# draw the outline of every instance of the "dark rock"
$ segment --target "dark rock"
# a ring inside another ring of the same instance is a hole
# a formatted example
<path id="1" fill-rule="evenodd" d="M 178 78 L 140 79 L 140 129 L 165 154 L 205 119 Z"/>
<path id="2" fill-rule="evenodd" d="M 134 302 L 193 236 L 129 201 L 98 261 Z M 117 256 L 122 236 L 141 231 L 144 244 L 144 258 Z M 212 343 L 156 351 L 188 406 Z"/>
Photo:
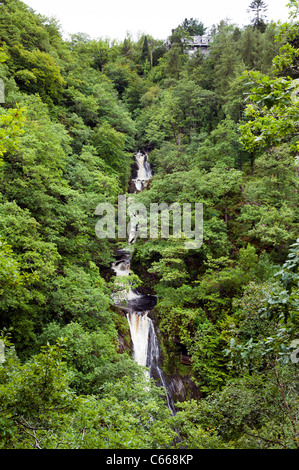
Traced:
<path id="1" fill-rule="evenodd" d="M 168 384 L 167 385 L 172 395 L 175 402 L 178 401 L 182 402 L 188 399 L 199 399 L 201 396 L 199 389 L 196 385 L 192 380 L 190 375 L 182 376 L 178 374 L 173 374 L 172 376 L 168 376 L 167 379 Z"/>

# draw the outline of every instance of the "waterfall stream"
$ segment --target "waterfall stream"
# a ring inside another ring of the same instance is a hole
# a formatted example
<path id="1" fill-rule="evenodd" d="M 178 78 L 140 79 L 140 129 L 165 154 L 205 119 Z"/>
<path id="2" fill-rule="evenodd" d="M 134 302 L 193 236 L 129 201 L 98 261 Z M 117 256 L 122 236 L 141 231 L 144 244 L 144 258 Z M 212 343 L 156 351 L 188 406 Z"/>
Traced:
<path id="1" fill-rule="evenodd" d="M 130 329 L 131 339 L 133 347 L 133 358 L 138 364 L 147 368 L 146 374 L 148 378 L 153 378 L 158 386 L 164 387 L 166 394 L 167 404 L 172 414 L 176 414 L 174 403 L 171 395 L 167 387 L 165 378 L 163 372 L 159 366 L 159 361 L 160 353 L 158 340 L 152 320 L 148 316 L 150 312 L 155 306 L 156 300 L 154 296 L 140 294 L 129 286 L 129 290 L 125 289 L 119 291 L 114 298 L 115 303 L 123 305 L 125 301 L 128 310 L 127 317 Z M 117 277 L 130 276 L 131 249 L 136 240 L 136 227 L 131 223 L 128 244 L 128 249 L 118 251 L 118 259 L 112 266 Z M 136 178 L 132 179 L 135 187 L 135 192 L 142 191 L 146 186 L 149 180 L 152 176 L 152 171 L 147 159 L 147 155 L 139 152 L 135 155 L 135 159 L 137 166 L 137 174 Z M 122 284 L 121 279 L 117 283 L 121 286 Z"/>
<path id="2" fill-rule="evenodd" d="M 137 164 L 138 169 L 137 170 L 137 176 L 132 181 L 134 182 L 136 190 L 139 191 L 144 189 L 147 183 L 152 176 L 152 172 L 151 167 L 147 160 L 147 155 L 140 152 L 138 152 L 135 156 L 135 160 Z"/>

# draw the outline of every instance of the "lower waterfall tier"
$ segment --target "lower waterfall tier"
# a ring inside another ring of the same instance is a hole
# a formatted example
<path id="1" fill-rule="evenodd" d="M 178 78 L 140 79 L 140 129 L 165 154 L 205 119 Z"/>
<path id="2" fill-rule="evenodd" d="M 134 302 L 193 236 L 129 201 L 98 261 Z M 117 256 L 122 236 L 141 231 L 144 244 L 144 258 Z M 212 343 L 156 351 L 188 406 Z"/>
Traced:
<path id="1" fill-rule="evenodd" d="M 154 379 L 158 386 L 164 387 L 168 406 L 174 416 L 176 412 L 172 395 L 168 389 L 165 377 L 163 372 L 159 365 L 160 353 L 159 344 L 152 320 L 148 316 L 148 312 L 129 312 L 127 316 L 130 328 L 131 337 L 133 346 L 133 356 L 135 361 L 140 365 L 148 368 L 147 376 Z"/>

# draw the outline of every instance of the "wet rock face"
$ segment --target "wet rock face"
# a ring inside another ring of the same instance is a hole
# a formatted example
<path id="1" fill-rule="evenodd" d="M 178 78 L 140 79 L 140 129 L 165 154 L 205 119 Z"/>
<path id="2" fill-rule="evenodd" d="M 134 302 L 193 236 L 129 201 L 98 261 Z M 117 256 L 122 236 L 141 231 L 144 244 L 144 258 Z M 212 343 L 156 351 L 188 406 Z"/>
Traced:
<path id="1" fill-rule="evenodd" d="M 201 397 L 200 391 L 196 385 L 191 379 L 190 375 L 182 376 L 178 374 L 173 375 L 168 377 L 168 386 L 173 396 L 174 401 L 184 401 L 189 398 L 198 399 Z"/>
<path id="2" fill-rule="evenodd" d="M 122 354 L 126 351 L 130 352 L 131 350 L 131 345 L 128 345 L 125 338 L 122 334 L 119 333 L 118 336 L 118 351 L 121 355 Z"/>
<path id="3" fill-rule="evenodd" d="M 153 309 L 155 307 L 156 303 L 156 298 L 150 295 L 147 295 L 139 294 L 139 296 L 128 301 L 128 306 L 131 311 L 136 312 L 140 312 L 149 311 Z"/>

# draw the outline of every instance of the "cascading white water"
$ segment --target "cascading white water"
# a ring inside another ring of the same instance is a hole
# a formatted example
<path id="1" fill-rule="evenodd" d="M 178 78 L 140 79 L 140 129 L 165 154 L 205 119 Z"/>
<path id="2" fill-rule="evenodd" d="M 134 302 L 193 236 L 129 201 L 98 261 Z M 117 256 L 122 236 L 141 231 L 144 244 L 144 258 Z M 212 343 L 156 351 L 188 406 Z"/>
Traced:
<path id="1" fill-rule="evenodd" d="M 135 292 L 131 287 L 128 276 L 130 276 L 131 272 L 130 266 L 131 254 L 129 251 L 123 250 L 119 250 L 120 256 L 121 254 L 121 259 L 112 264 L 112 268 L 116 275 L 115 286 L 119 288 L 113 296 L 114 301 L 116 304 L 123 305 L 123 303 L 128 301 L 131 302 L 136 300 L 142 297 L 142 295 Z"/>
<path id="2" fill-rule="evenodd" d="M 159 366 L 159 361 L 160 353 L 158 340 L 152 320 L 148 316 L 148 312 L 146 311 L 141 314 L 137 312 L 129 312 L 127 316 L 130 328 L 131 337 L 133 345 L 133 356 L 135 361 L 140 365 L 149 368 L 144 372 L 148 378 L 152 377 L 167 391 L 167 386 L 163 372 Z M 167 404 L 173 416 L 176 412 L 173 400 L 169 393 L 166 393 Z"/>
<path id="3" fill-rule="evenodd" d="M 143 190 L 146 184 L 152 177 L 152 172 L 151 167 L 147 160 L 147 155 L 143 154 L 139 151 L 135 156 L 135 160 L 137 164 L 138 168 L 136 177 L 133 181 L 135 185 L 136 190 L 139 191 Z"/>
<path id="4" fill-rule="evenodd" d="M 163 372 L 159 366 L 160 351 L 159 346 L 158 340 L 152 320 L 149 318 L 147 318 L 149 325 L 148 351 L 147 354 L 147 364 L 146 364 L 149 368 L 149 375 L 160 382 L 160 385 L 163 386 L 166 392 L 167 405 L 173 416 L 176 412 L 173 399 L 168 390 Z"/>
<path id="5" fill-rule="evenodd" d="M 151 299 L 144 295 L 139 294 L 130 287 L 127 282 L 123 282 L 119 279 L 116 283 L 120 287 L 125 287 L 114 296 L 114 301 L 119 304 L 126 302 L 129 311 L 127 314 L 133 348 L 133 356 L 135 361 L 140 365 L 149 368 L 146 372 L 147 377 L 152 377 L 159 382 L 164 388 L 166 392 L 167 404 L 172 414 L 175 414 L 175 408 L 172 398 L 168 393 L 164 375 L 158 364 L 160 354 L 158 341 L 152 320 L 148 316 L 149 311 L 147 307 L 152 305 Z M 135 185 L 136 191 L 142 191 L 152 176 L 151 168 L 147 160 L 147 156 L 139 152 L 135 156 L 135 160 L 138 166 L 137 176 L 133 181 Z M 117 277 L 130 276 L 131 249 L 127 250 L 121 250 L 121 259 L 112 265 L 112 267 Z M 132 222 L 129 234 L 129 245 L 135 243 L 137 226 Z"/>
<path id="6" fill-rule="evenodd" d="M 130 328 L 131 337 L 133 345 L 133 356 L 135 360 L 139 365 L 143 366 L 147 366 L 148 341 L 150 324 L 146 311 L 142 316 L 135 312 L 129 312 L 127 316 Z"/>

